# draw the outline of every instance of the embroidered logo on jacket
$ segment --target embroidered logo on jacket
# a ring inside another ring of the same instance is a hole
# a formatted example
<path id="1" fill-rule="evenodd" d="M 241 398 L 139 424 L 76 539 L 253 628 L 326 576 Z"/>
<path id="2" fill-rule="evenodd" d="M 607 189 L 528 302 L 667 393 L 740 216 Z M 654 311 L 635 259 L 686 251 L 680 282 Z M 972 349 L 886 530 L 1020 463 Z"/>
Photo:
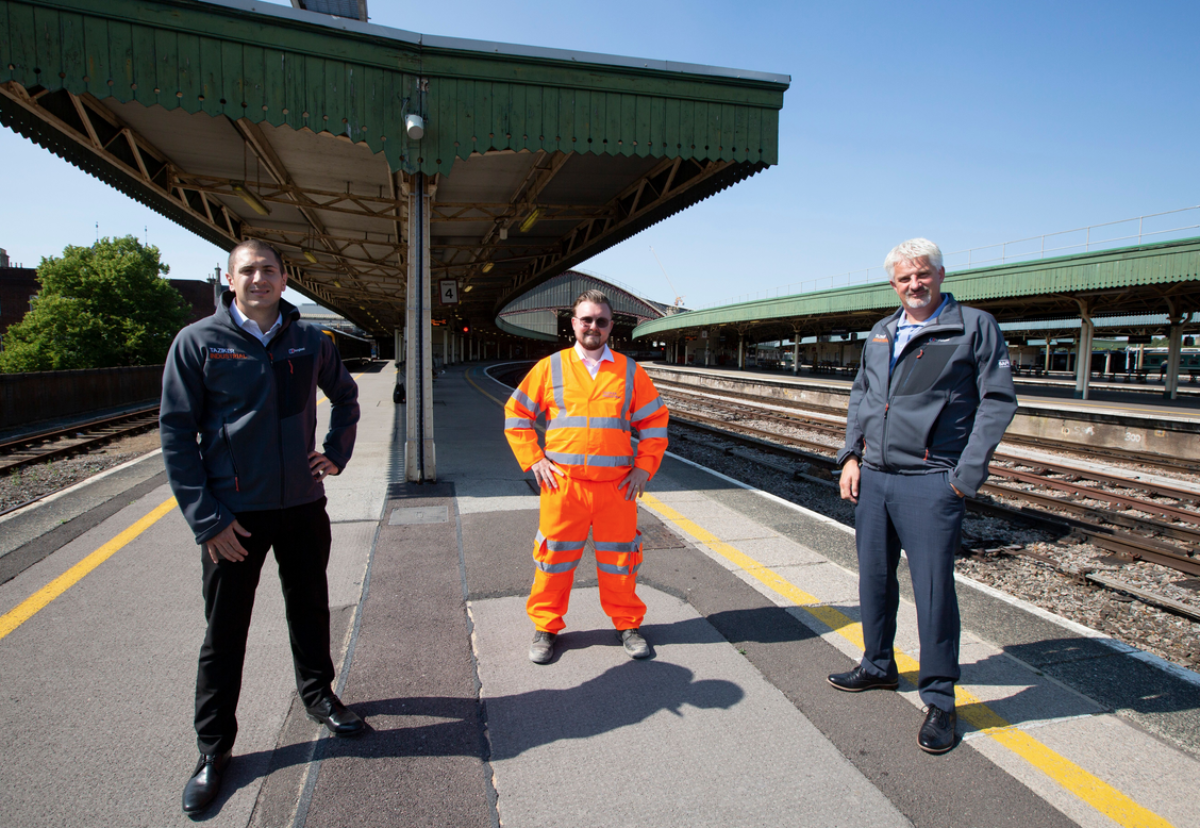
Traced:
<path id="1" fill-rule="evenodd" d="M 877 335 L 870 341 L 875 342 L 887 343 L 888 341 L 887 337 L 882 335 Z"/>
<path id="2" fill-rule="evenodd" d="M 1001 358 L 997 363 L 998 367 L 1005 368 L 1009 368 L 1011 363 L 1009 359 L 1005 358 Z"/>
<path id="3" fill-rule="evenodd" d="M 297 348 L 291 348 L 288 350 L 288 354 L 291 355 L 299 353 L 306 351 L 306 347 L 301 347 Z"/>
<path id="4" fill-rule="evenodd" d="M 228 348 L 209 347 L 208 350 L 210 359 L 234 359 L 243 360 L 249 358 L 247 354 L 239 352 L 234 349 Z"/>
<path id="5" fill-rule="evenodd" d="M 619 399 L 624 399 L 624 394 L 617 392 L 613 392 L 603 392 L 599 395 L 604 398 Z"/>

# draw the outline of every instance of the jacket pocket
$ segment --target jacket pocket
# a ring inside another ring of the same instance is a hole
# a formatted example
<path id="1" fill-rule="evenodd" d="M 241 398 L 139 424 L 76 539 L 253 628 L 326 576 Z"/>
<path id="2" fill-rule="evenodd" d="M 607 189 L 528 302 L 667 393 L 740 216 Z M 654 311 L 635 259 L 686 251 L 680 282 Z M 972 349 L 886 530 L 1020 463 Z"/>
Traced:
<path id="1" fill-rule="evenodd" d="M 279 415 L 281 419 L 297 415 L 304 411 L 313 395 L 313 381 L 315 366 L 315 359 L 313 355 L 305 355 L 289 359 L 276 361 L 273 365 L 275 375 Z"/>

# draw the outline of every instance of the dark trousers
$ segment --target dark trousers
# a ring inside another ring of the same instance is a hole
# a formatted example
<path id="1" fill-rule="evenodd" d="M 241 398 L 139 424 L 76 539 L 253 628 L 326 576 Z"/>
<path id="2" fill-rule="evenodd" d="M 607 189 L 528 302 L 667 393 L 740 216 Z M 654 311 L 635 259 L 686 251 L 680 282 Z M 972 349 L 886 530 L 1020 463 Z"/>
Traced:
<path id="1" fill-rule="evenodd" d="M 954 579 L 954 557 L 959 547 L 965 503 L 950 487 L 947 473 L 899 475 L 863 467 L 856 511 L 856 541 L 859 570 L 859 592 L 865 650 L 861 666 L 870 674 L 884 678 L 897 675 L 893 649 L 899 600 L 897 572 L 902 547 L 906 552 L 914 591 L 920 643 L 919 694 L 924 704 L 954 710 L 954 686 L 960 675 L 958 662 L 960 622 Z"/>
<path id="2" fill-rule="evenodd" d="M 205 547 L 201 547 L 207 633 L 200 652 L 196 689 L 195 726 L 200 753 L 215 754 L 231 750 L 237 733 L 236 709 L 240 693 L 247 638 L 259 576 L 269 549 L 274 549 L 284 600 L 297 686 L 302 701 L 310 707 L 330 692 L 335 673 L 330 654 L 330 622 L 326 573 L 331 543 L 330 525 L 324 500 L 286 509 L 240 513 L 235 518 L 252 536 L 238 538 L 248 554 L 242 562 L 212 561 Z"/>

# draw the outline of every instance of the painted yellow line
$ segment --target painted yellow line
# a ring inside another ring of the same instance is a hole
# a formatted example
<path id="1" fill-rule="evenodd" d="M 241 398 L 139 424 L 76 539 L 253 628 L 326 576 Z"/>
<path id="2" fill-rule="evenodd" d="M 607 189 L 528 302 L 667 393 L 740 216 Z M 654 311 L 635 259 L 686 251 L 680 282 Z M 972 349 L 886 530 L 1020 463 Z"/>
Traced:
<path id="1" fill-rule="evenodd" d="M 497 398 L 480 387 L 471 377 L 471 371 L 474 369 L 468 369 L 464 375 L 468 383 L 479 392 L 497 404 L 502 408 L 505 406 L 505 402 Z"/>
<path id="2" fill-rule="evenodd" d="M 32 617 L 101 564 L 137 537 L 175 507 L 175 498 L 171 497 L 138 521 L 92 553 L 0 618 L 0 639 L 2 639 Z"/>
<path id="3" fill-rule="evenodd" d="M 956 690 L 957 713 L 960 717 L 1013 752 L 1099 812 L 1121 825 L 1130 828 L 1172 828 L 1170 823 L 1006 721 L 960 685 Z M 764 565 L 719 538 L 650 494 L 644 494 L 643 504 L 783 597 L 800 607 L 861 650 L 864 646 L 861 625 L 836 609 L 819 605 L 818 599 L 797 587 Z M 913 685 L 917 684 L 919 665 L 917 660 L 897 649 L 895 656 L 898 668 L 903 677 Z"/>
<path id="4" fill-rule="evenodd" d="M 327 401 L 328 397 L 322 396 L 318 398 L 315 404 L 317 406 L 326 401 Z M 365 375 L 365 371 L 357 375 L 352 378 L 357 381 L 360 378 Z"/>

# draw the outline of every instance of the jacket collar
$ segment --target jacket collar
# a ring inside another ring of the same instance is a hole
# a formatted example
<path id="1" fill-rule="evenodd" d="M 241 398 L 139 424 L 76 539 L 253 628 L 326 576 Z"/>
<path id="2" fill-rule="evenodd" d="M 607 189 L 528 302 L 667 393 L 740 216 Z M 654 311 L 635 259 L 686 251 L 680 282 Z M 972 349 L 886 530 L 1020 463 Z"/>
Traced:
<path id="1" fill-rule="evenodd" d="M 235 330 L 248 336 L 237 324 L 230 311 L 230 307 L 236 297 L 232 290 L 227 290 L 222 293 L 217 307 L 214 313 L 222 322 Z M 279 312 L 282 318 L 282 323 L 280 329 L 280 335 L 288 328 L 291 323 L 300 319 L 301 315 L 298 309 L 286 300 L 280 299 Z"/>
<path id="2" fill-rule="evenodd" d="M 942 294 L 947 299 L 945 308 L 941 312 L 935 321 L 925 326 L 920 335 L 923 335 L 928 332 L 943 330 L 964 330 L 961 307 L 954 297 L 952 293 L 947 292 Z M 904 310 L 903 305 L 885 321 L 885 325 L 890 335 L 894 340 L 899 322 Z"/>

